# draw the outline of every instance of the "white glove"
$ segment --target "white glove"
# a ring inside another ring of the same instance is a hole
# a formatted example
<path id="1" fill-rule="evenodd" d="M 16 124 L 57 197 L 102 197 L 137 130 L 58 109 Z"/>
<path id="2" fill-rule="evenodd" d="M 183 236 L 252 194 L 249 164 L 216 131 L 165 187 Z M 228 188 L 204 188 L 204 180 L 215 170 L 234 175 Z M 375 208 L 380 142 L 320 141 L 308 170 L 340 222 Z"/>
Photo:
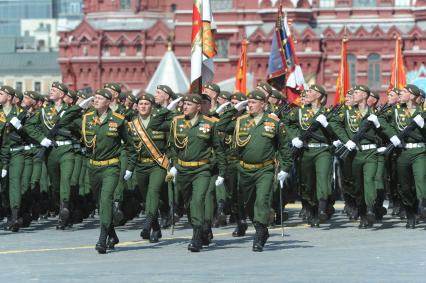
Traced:
<path id="1" fill-rule="evenodd" d="M 132 174 L 132 171 L 127 170 L 125 171 L 124 180 L 127 181 L 131 178 Z"/>
<path id="2" fill-rule="evenodd" d="M 395 135 L 391 137 L 390 140 L 395 147 L 399 147 L 397 146 L 401 145 L 401 140 Z"/>
<path id="3" fill-rule="evenodd" d="M 325 115 L 321 114 L 316 118 L 316 122 L 317 120 L 325 129 L 328 125 L 327 118 L 326 119 Z"/>
<path id="4" fill-rule="evenodd" d="M 218 114 L 222 113 L 225 109 L 230 103 L 231 102 L 226 102 L 224 103 L 218 107 L 218 108 L 214 111 Z"/>
<path id="5" fill-rule="evenodd" d="M 78 106 L 83 109 L 88 109 L 90 107 L 91 103 L 94 99 L 96 97 L 92 96 L 88 98 L 79 103 Z"/>
<path id="6" fill-rule="evenodd" d="M 303 146 L 303 142 L 297 137 L 295 138 L 293 138 L 292 141 L 292 145 L 297 148 L 301 148 Z"/>
<path id="7" fill-rule="evenodd" d="M 288 175 L 288 173 L 282 170 L 278 173 L 277 178 L 280 182 L 284 182 Z"/>
<path id="8" fill-rule="evenodd" d="M 44 138 L 40 143 L 40 145 L 47 148 L 51 146 L 52 145 L 52 141 L 50 139 L 46 138 Z"/>
<path id="9" fill-rule="evenodd" d="M 379 147 L 377 150 L 378 153 L 382 153 L 385 152 L 386 148 L 387 147 Z"/>
<path id="10" fill-rule="evenodd" d="M 2 169 L 1 172 L 1 178 L 5 178 L 7 175 L 8 171 L 4 169 Z"/>
<path id="11" fill-rule="evenodd" d="M 62 111 L 59 116 L 62 118 L 64 115 L 66 111 Z"/>
<path id="12" fill-rule="evenodd" d="M 413 119 L 418 126 L 418 127 L 423 128 L 425 123 L 424 118 L 419 114 L 417 115 L 416 115 Z"/>
<path id="13" fill-rule="evenodd" d="M 242 101 L 236 104 L 234 107 L 237 111 L 241 111 L 241 110 L 245 109 L 246 105 L 247 107 L 248 101 L 246 100 L 244 101 Z"/>
<path id="14" fill-rule="evenodd" d="M 178 173 L 177 169 L 173 166 L 174 167 L 170 168 L 169 172 L 173 177 L 173 181 L 175 184 L 176 180 L 176 177 Z"/>
<path id="15" fill-rule="evenodd" d="M 178 104 L 182 99 L 182 97 L 180 97 L 176 99 L 171 102 L 170 103 L 167 107 L 167 109 L 171 111 L 176 109 L 176 108 Z"/>
<path id="16" fill-rule="evenodd" d="M 13 117 L 10 121 L 10 122 L 18 131 L 22 126 L 21 121 L 16 117 Z"/>
<path id="17" fill-rule="evenodd" d="M 345 145 L 346 148 L 350 151 L 351 151 L 356 148 L 356 144 L 351 140 L 349 140 Z"/>
<path id="18" fill-rule="evenodd" d="M 337 148 L 341 146 L 342 144 L 343 143 L 339 140 L 335 140 L 335 142 L 334 140 L 332 144 Z"/>
<path id="19" fill-rule="evenodd" d="M 224 182 L 224 178 L 220 176 L 218 176 L 215 182 L 215 185 L 218 186 L 222 185 Z"/>
<path id="20" fill-rule="evenodd" d="M 370 114 L 368 118 L 366 119 L 371 122 L 375 125 L 376 128 L 380 128 L 380 124 L 376 115 L 374 114 Z"/>

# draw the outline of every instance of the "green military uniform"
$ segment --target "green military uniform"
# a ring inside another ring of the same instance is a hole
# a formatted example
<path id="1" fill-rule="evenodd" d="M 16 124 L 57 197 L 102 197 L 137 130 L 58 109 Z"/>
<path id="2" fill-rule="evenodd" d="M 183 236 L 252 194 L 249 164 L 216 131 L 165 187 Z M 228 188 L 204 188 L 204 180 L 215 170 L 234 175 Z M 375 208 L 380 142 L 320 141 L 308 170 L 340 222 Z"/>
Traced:
<path id="1" fill-rule="evenodd" d="M 420 213 L 423 214 L 424 206 L 426 206 L 426 177 L 425 173 L 426 167 L 426 153 L 425 142 L 426 132 L 425 128 L 416 127 L 402 142 L 402 148 L 397 148 L 397 168 L 396 168 L 398 179 L 398 192 L 407 214 L 407 228 L 415 228 L 415 215 L 417 212 L 416 204 L 418 199 L 421 209 Z M 424 110 L 419 105 L 414 109 L 410 110 L 404 105 L 396 105 L 380 118 L 383 131 L 389 138 L 398 134 L 406 128 L 413 120 L 418 115 L 423 115 Z M 418 96 L 417 88 L 407 85 L 406 89 L 414 94 Z M 385 121 L 391 121 L 389 124 Z M 385 118 L 386 115 L 390 118 Z"/>
<path id="2" fill-rule="evenodd" d="M 176 116 L 173 120 L 171 127 L 171 137 L 172 163 L 177 170 L 176 183 L 177 189 L 184 199 L 190 210 L 190 221 L 193 227 L 194 232 L 192 241 L 188 248 L 192 251 L 199 251 L 201 247 L 202 230 L 205 223 L 205 200 L 207 191 L 210 183 L 212 166 L 210 160 L 213 156 L 218 159 L 219 175 L 223 176 L 224 168 L 223 155 L 220 151 L 219 140 L 216 131 L 216 119 L 199 114 L 191 120 L 186 120 L 184 115 Z M 197 95 L 185 95 L 184 100 L 199 104 L 201 103 L 201 97 Z"/>
<path id="3" fill-rule="evenodd" d="M 165 131 L 157 131 L 155 120 L 157 116 L 156 112 L 151 114 L 145 121 L 141 116 L 136 116 L 129 124 L 130 131 L 138 156 L 138 160 L 135 171 L 135 178 L 139 189 L 145 197 L 146 203 L 145 209 L 146 217 L 143 229 L 141 233 L 141 237 L 150 240 L 150 242 L 157 242 L 161 237 L 161 232 L 158 217 L 158 213 L 160 198 L 160 193 L 164 188 L 165 179 L 169 163 L 165 153 L 167 146 L 167 136 Z M 138 100 L 146 100 L 154 104 L 154 96 L 147 94 L 143 94 Z"/>
<path id="4" fill-rule="evenodd" d="M 100 253 L 106 252 L 106 237 L 109 233 L 110 237 L 116 238 L 115 231 L 112 225 L 112 205 L 114 192 L 119 182 L 124 182 L 120 178 L 120 162 L 119 157 L 122 146 L 120 141 L 124 141 L 124 147 L 128 156 L 127 170 L 133 171 L 136 160 L 136 155 L 132 140 L 129 136 L 125 117 L 108 109 L 101 118 L 94 110 L 83 115 L 82 126 L 82 135 L 84 144 L 89 151 L 90 156 L 88 168 L 87 168 L 92 189 L 99 201 L 99 209 L 101 228 L 101 233 L 97 248 Z M 101 89 L 95 92 L 111 100 L 111 94 L 108 90 Z"/>
<path id="5" fill-rule="evenodd" d="M 311 224 L 314 228 L 319 226 L 319 220 L 325 221 L 328 216 L 327 206 L 332 194 L 331 179 L 331 167 L 332 159 L 329 147 L 332 141 L 329 127 L 325 128 L 321 126 L 316 130 L 311 132 L 310 126 L 314 123 L 319 115 L 327 115 L 328 111 L 326 107 L 322 106 L 318 109 L 314 109 L 309 106 L 302 106 L 291 111 L 284 119 L 284 123 L 288 126 L 288 130 L 291 138 L 299 137 L 309 131 L 312 133 L 303 148 L 303 152 L 296 164 L 299 168 L 298 172 L 300 180 L 300 197 L 307 203 L 311 218 Z"/>
<path id="6" fill-rule="evenodd" d="M 357 152 L 354 150 L 351 156 L 345 162 L 351 162 L 351 175 L 354 186 L 349 186 L 345 189 L 353 188 L 355 190 L 346 192 L 355 200 L 359 213 L 362 217 L 361 221 L 360 228 L 365 228 L 372 225 L 375 217 L 374 210 L 377 194 L 375 182 L 375 178 L 377 169 L 377 130 L 373 125 L 367 131 L 359 143 Z M 338 137 L 343 143 L 347 143 L 359 130 L 361 123 L 365 123 L 370 114 L 374 114 L 373 109 L 367 108 L 364 113 L 356 107 L 348 107 L 342 112 L 331 119 L 330 125 Z M 368 219 L 365 218 L 368 214 Z"/>

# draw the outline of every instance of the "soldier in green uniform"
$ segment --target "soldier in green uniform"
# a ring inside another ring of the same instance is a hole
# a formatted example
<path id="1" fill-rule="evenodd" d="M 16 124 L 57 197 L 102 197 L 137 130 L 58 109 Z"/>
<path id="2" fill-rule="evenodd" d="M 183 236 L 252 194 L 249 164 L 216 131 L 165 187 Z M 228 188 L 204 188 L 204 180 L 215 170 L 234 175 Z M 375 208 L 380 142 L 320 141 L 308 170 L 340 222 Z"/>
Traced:
<path id="1" fill-rule="evenodd" d="M 106 89 L 100 89 L 95 92 L 95 96 L 93 106 L 95 110 L 87 113 L 83 115 L 82 126 L 82 135 L 85 147 L 89 150 L 90 154 L 88 169 L 91 187 L 99 201 L 99 209 L 101 228 L 99 239 L 95 249 L 101 254 L 106 253 L 107 247 L 107 237 L 109 237 L 108 248 L 113 248 L 119 241 L 112 223 L 112 218 L 113 196 L 118 182 L 126 181 L 130 179 L 136 162 L 136 154 L 133 142 L 128 133 L 128 129 L 124 116 L 115 112 L 111 111 L 110 106 L 112 95 L 110 91 Z M 124 148 L 128 157 L 128 161 L 123 180 L 120 179 L 120 162 L 119 158 L 122 147 L 121 142 L 124 141 Z"/>
<path id="2" fill-rule="evenodd" d="M 292 139 L 292 145 L 301 151 L 297 165 L 300 169 L 298 171 L 301 184 L 300 197 L 304 200 L 308 207 L 306 208 L 310 216 L 311 227 L 319 227 L 320 221 L 324 222 L 329 218 L 330 214 L 327 209 L 331 201 L 332 192 L 331 183 L 331 154 L 329 148 L 333 136 L 326 116 L 328 111 L 324 105 L 327 98 L 327 93 L 323 87 L 315 84 L 311 86 L 304 96 L 304 104 L 300 107 L 295 108 L 283 119 L 288 128 L 289 134 Z M 310 128 L 313 122 L 317 122 L 322 125 L 314 131 Z M 307 139 L 302 141 L 299 137 L 306 134 L 307 130 L 310 134 Z"/>
<path id="3" fill-rule="evenodd" d="M 253 243 L 253 251 L 258 252 L 263 251 L 264 246 L 269 236 L 267 225 L 271 208 L 271 196 L 273 192 L 273 186 L 275 171 L 275 160 L 279 160 L 278 180 L 283 183 L 288 175 L 291 164 L 290 155 L 286 137 L 286 130 L 283 125 L 275 115 L 266 113 L 265 109 L 267 101 L 265 94 L 258 90 L 249 93 L 247 102 L 238 103 L 230 112 L 237 114 L 237 111 L 242 111 L 248 103 L 248 113 L 237 118 L 235 125 L 235 142 L 240 160 L 240 167 L 239 192 L 243 195 L 244 206 L 253 222 L 256 232 Z M 221 119 L 219 129 L 222 129 L 222 125 L 229 124 L 231 117 L 224 114 L 224 118 Z M 224 127 L 228 131 L 233 129 Z"/>
<path id="4" fill-rule="evenodd" d="M 138 188 L 145 197 L 146 203 L 145 210 L 146 216 L 143 228 L 140 235 L 144 239 L 148 239 L 153 243 L 158 242 L 162 236 L 158 216 L 160 197 L 161 190 L 165 189 L 164 185 L 169 163 L 168 159 L 165 153 L 167 146 L 167 137 L 165 131 L 158 131 L 155 122 L 158 115 L 152 112 L 155 101 L 154 97 L 150 94 L 145 93 L 140 95 L 137 105 L 138 114 L 129 124 L 130 131 L 138 156 L 135 172 L 135 176 Z"/>
<path id="5" fill-rule="evenodd" d="M 193 252 L 198 252 L 202 247 L 203 227 L 205 223 L 205 200 L 212 174 L 210 160 L 214 154 L 218 161 L 219 175 L 223 176 L 224 169 L 223 154 L 220 150 L 219 140 L 216 131 L 216 119 L 201 114 L 201 96 L 194 94 L 184 95 L 183 115 L 176 116 L 173 120 L 170 131 L 170 145 L 172 161 L 173 166 L 170 170 L 170 175 L 174 177 L 177 189 L 184 198 L 186 204 L 190 211 L 190 221 L 193 227 L 193 237 L 187 249 Z"/>
<path id="6" fill-rule="evenodd" d="M 377 132 L 380 125 L 378 119 L 373 110 L 368 107 L 367 100 L 370 94 L 368 87 L 362 85 L 358 85 L 354 87 L 353 100 L 353 106 L 349 107 L 343 112 L 331 119 L 330 125 L 338 137 L 344 144 L 347 149 L 352 152 L 350 158 L 344 162 L 351 162 L 352 167 L 351 172 L 354 184 L 354 191 L 349 193 L 355 200 L 358 212 L 361 217 L 359 228 L 364 229 L 372 226 L 375 221 L 375 215 L 374 208 L 377 196 L 375 183 L 375 179 L 377 168 Z M 357 145 L 352 139 L 360 128 L 360 125 L 369 122 L 373 124 L 362 137 Z"/>
<path id="7" fill-rule="evenodd" d="M 213 114 L 210 116 L 216 116 L 215 111 L 218 106 L 218 97 L 221 91 L 220 87 L 217 84 L 213 83 L 208 83 L 203 86 L 203 94 L 207 95 L 210 99 L 210 105 L 209 114 Z"/>
<path id="8" fill-rule="evenodd" d="M 394 146 L 397 147 L 397 159 L 398 191 L 405 209 L 407 216 L 407 223 L 406 227 L 414 230 L 416 222 L 416 213 L 420 213 L 421 217 L 426 217 L 426 177 L 425 173 L 426 167 L 426 162 L 425 131 L 423 114 L 424 110 L 419 103 L 421 100 L 421 92 L 415 85 L 407 84 L 400 92 L 400 105 L 394 106 L 392 110 L 388 111 L 386 114 L 379 117 L 383 128 L 383 132 L 387 135 Z M 413 130 L 404 138 L 400 139 L 397 135 L 407 127 L 412 122 L 416 123 L 417 127 Z M 387 114 L 391 118 L 384 118 Z"/>

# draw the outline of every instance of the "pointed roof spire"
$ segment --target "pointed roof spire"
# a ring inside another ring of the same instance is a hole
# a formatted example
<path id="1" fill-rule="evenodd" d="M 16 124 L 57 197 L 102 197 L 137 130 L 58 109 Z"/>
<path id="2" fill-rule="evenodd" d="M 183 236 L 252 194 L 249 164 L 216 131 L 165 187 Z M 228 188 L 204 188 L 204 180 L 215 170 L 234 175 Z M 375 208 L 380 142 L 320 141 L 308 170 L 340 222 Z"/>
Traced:
<path id="1" fill-rule="evenodd" d="M 181 66 L 172 50 L 168 50 L 163 57 L 158 66 L 154 74 L 151 79 L 146 88 L 146 92 L 151 93 L 155 93 L 157 86 L 163 84 L 167 85 L 176 93 L 186 93 L 189 88 L 189 82 Z"/>

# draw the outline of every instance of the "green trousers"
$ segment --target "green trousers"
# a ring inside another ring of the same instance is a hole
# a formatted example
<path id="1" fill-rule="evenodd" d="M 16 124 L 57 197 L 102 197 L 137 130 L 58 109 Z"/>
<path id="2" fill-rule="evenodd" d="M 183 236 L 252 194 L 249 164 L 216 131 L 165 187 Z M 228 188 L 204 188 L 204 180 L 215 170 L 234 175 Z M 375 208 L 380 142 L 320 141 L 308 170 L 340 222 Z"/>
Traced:
<path id="1" fill-rule="evenodd" d="M 82 167 L 83 157 L 81 152 L 75 152 L 74 155 L 74 166 L 70 182 L 71 187 L 72 186 L 79 186 L 79 183 L 81 171 Z"/>
<path id="2" fill-rule="evenodd" d="M 88 164 L 88 170 L 89 178 L 91 187 L 94 194 L 99 203 L 99 209 L 100 221 L 101 225 L 108 227 L 110 226 L 112 219 L 112 208 L 114 192 L 118 183 L 122 180 L 119 180 L 120 174 L 120 169 L 118 165 L 106 166 L 95 166 Z"/>
<path id="3" fill-rule="evenodd" d="M 31 177 L 30 181 L 30 185 L 31 189 L 33 189 L 38 185 L 40 185 L 42 173 L 43 162 L 40 158 L 36 157 L 37 153 L 38 153 L 39 149 L 38 149 L 33 152 L 33 165 Z"/>
<path id="4" fill-rule="evenodd" d="M 403 204 L 409 207 L 415 208 L 416 198 L 417 200 L 426 199 L 426 150 L 423 148 L 419 148 L 415 149 L 403 149 L 397 160 L 398 190 L 400 196 Z"/>
<path id="5" fill-rule="evenodd" d="M 233 214 L 241 215 L 243 208 L 243 202 L 238 190 L 239 167 L 239 160 L 232 160 L 234 161 L 229 161 L 226 167 L 225 174 L 224 179 L 225 177 L 225 185 L 227 190 L 227 194 L 228 194 L 231 201 L 231 210 Z"/>
<path id="6" fill-rule="evenodd" d="M 119 160 L 120 158 L 120 180 L 124 181 L 121 181 L 117 184 L 117 187 L 114 192 L 114 201 L 119 201 L 119 202 L 123 200 L 123 191 L 129 189 L 126 181 L 123 179 L 124 177 L 128 162 L 127 155 L 124 149 L 122 149 L 120 153 Z"/>
<path id="7" fill-rule="evenodd" d="M 377 169 L 377 154 L 376 149 L 368 149 L 370 150 L 360 151 L 356 152 L 352 162 L 352 175 L 355 187 L 357 191 L 357 195 L 356 202 L 358 206 L 362 206 L 364 204 L 368 207 L 373 207 L 375 203 L 377 195 L 376 185 L 375 181 Z"/>
<path id="8" fill-rule="evenodd" d="M 74 154 L 73 150 L 72 145 L 64 145 L 52 149 L 47 158 L 47 171 L 51 184 L 53 192 L 60 191 L 60 202 L 65 201 L 69 201 L 70 195 L 70 191 L 71 179 L 74 168 Z"/>
<path id="9" fill-rule="evenodd" d="M 384 155 L 378 155 L 377 162 L 377 169 L 375 179 L 376 190 L 384 190 L 385 186 L 384 185 L 385 159 Z"/>
<path id="10" fill-rule="evenodd" d="M 205 216 L 204 214 L 205 223 L 209 225 L 212 224 L 214 216 L 215 207 L 216 191 L 216 187 L 215 182 L 217 179 L 218 175 L 215 175 L 211 177 L 205 199 Z"/>
<path id="11" fill-rule="evenodd" d="M 310 149 L 304 150 L 300 166 L 301 170 L 300 174 L 301 182 L 301 197 L 311 205 L 315 207 L 320 199 L 327 200 L 332 193 L 331 180 L 331 174 L 332 158 L 328 148 L 308 148 Z"/>
<path id="12" fill-rule="evenodd" d="M 205 201 L 207 192 L 209 188 L 211 177 L 210 171 L 206 171 L 197 172 L 193 174 L 189 173 L 184 174 L 179 172 L 176 177 L 176 188 L 178 195 L 182 196 L 186 207 L 188 207 L 190 211 L 190 221 L 193 226 L 200 226 L 205 224 Z"/>
<path id="13" fill-rule="evenodd" d="M 153 216 L 157 216 L 158 214 L 160 195 L 161 190 L 165 189 L 164 185 L 165 181 L 166 174 L 167 174 L 166 170 L 159 166 L 155 163 L 156 164 L 137 164 L 135 171 L 135 181 L 136 179 L 138 189 L 140 190 L 146 201 L 145 209 L 145 213 Z"/>
<path id="14" fill-rule="evenodd" d="M 10 208 L 20 209 L 21 203 L 21 198 L 22 194 L 28 190 L 31 177 L 32 169 L 32 154 L 28 151 L 16 151 L 10 153 L 9 172 L 9 196 Z"/>
<path id="15" fill-rule="evenodd" d="M 268 224 L 269 215 L 271 207 L 271 196 L 273 191 L 274 175 L 274 166 L 270 165 L 261 169 L 255 170 L 248 170 L 240 168 L 239 191 L 242 195 L 245 210 L 247 211 L 248 215 L 253 221 L 266 225 Z"/>

